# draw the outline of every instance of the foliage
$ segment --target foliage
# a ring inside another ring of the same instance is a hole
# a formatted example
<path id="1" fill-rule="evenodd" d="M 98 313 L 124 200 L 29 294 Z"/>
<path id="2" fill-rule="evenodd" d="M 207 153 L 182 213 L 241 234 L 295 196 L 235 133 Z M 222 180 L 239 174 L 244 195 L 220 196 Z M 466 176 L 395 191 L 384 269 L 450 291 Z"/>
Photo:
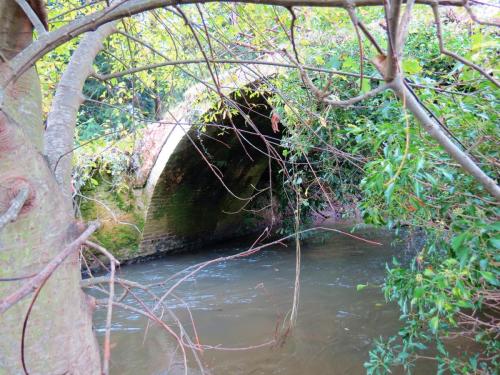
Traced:
<path id="1" fill-rule="evenodd" d="M 387 270 L 387 278 L 383 288 L 387 300 L 398 302 L 403 326 L 396 336 L 376 341 L 366 364 L 367 372 L 373 375 L 390 372 L 392 366 L 402 366 L 410 373 L 420 358 L 428 357 L 436 361 L 439 373 L 494 373 L 498 366 L 499 345 L 497 339 L 500 229 L 498 225 L 499 207 L 471 177 L 463 172 L 419 127 L 389 91 L 348 110 L 321 106 L 304 86 L 297 71 L 287 70 L 262 83 L 262 90 L 273 95 L 269 100 L 285 129 L 281 147 L 285 165 L 282 169 L 281 210 L 299 211 L 302 219 L 329 206 L 358 204 L 365 222 L 395 228 L 402 225 L 426 229 L 427 243 L 409 266 L 394 262 Z M 102 82 L 90 77 L 83 92 L 88 99 L 79 114 L 74 182 L 76 190 L 107 184 L 120 193 L 127 189 L 123 174 L 131 168 L 130 146 L 108 147 L 126 135 L 136 132 L 148 122 L 160 119 L 163 109 L 180 101 L 186 88 L 197 82 L 212 86 L 212 75 L 228 69 L 229 64 L 219 64 L 210 71 L 204 63 L 147 70 Z M 421 101 L 491 176 L 498 177 L 498 90 L 468 67 L 440 54 L 429 12 L 417 6 L 402 67 Z M 194 7 L 183 7 L 208 57 L 223 59 L 252 59 L 266 56 L 286 48 L 291 51 L 290 37 L 291 17 L 288 9 L 248 4 L 205 4 L 203 12 Z M 321 9 L 296 9 L 295 45 L 302 63 L 352 73 L 359 72 L 363 61 L 365 78 L 361 80 L 342 75 L 312 74 L 315 84 L 323 87 L 330 78 L 333 97 L 342 98 L 354 96 L 379 85 L 380 77 L 368 60 L 376 56 L 365 39 L 362 44 L 365 60 L 361 59 L 360 49 L 351 25 L 343 10 Z M 105 52 L 99 55 L 95 64 L 96 72 L 103 74 L 164 61 L 204 58 L 192 33 L 180 15 L 167 8 L 122 21 L 119 29 L 148 41 L 149 47 L 116 34 L 106 42 Z M 490 70 L 498 66 L 499 55 L 494 33 L 451 17 L 443 27 L 447 48 Z M 44 91 L 49 99 L 75 45 L 74 41 L 51 52 L 39 63 Z M 370 26 L 377 41 L 383 45 L 384 29 L 379 25 L 382 9 L 361 9 L 358 15 Z M 49 1 L 50 18 L 74 6 L 73 2 Z M 456 340 L 469 340 L 473 345 L 461 354 L 456 349 Z M 204 28 L 212 34 L 210 46 Z M 220 107 L 220 113 L 235 113 Z"/>
<path id="2" fill-rule="evenodd" d="M 493 373 L 498 365 L 497 321 L 499 310 L 499 246 L 498 205 L 486 197 L 481 187 L 452 161 L 442 149 L 421 132 L 417 123 L 403 110 L 392 94 L 386 93 L 363 103 L 366 107 L 353 108 L 349 111 L 318 107 L 296 74 L 277 77 L 274 83 L 280 90 L 273 102 L 287 127 L 289 138 L 285 139 L 286 154 L 290 159 L 303 161 L 303 155 L 309 155 L 309 164 L 321 166 L 315 169 L 319 179 L 345 200 L 347 194 L 362 196 L 360 206 L 365 222 L 395 228 L 403 224 L 415 228 L 425 228 L 428 242 L 409 266 L 395 262 L 387 271 L 384 293 L 388 301 L 395 301 L 400 305 L 403 327 L 397 336 L 377 341 L 366 364 L 367 372 L 371 374 L 388 373 L 392 366 L 402 366 L 410 373 L 420 358 L 431 358 L 437 363 L 438 373 Z M 498 93 L 491 84 L 477 79 L 477 75 L 462 65 L 440 56 L 432 28 L 410 34 L 404 68 L 411 82 L 455 92 L 455 94 L 441 93 L 429 88 L 414 88 L 429 110 L 433 111 L 490 174 L 495 175 L 494 164 L 498 162 Z M 497 59 L 490 54 L 492 36 L 477 29 L 464 31 L 459 24 L 449 23 L 445 35 L 453 35 L 449 47 L 476 61 L 491 64 Z M 325 45 L 326 54 L 315 47 L 303 54 L 322 62 L 331 61 L 332 67 L 350 69 L 350 60 L 345 58 L 341 67 L 334 54 L 353 55 L 356 62 L 356 44 L 350 39 L 337 46 Z M 361 160 L 362 174 L 345 159 L 340 165 L 333 163 L 332 149 L 314 154 L 314 147 L 329 144 Z M 340 77 L 334 79 L 332 85 L 338 93 L 356 94 L 357 86 L 350 80 Z M 288 183 L 296 183 L 306 172 L 308 168 L 294 172 Z M 457 351 L 457 344 L 469 339 L 472 344 L 463 352 Z M 317 74 L 318 87 L 326 83 L 326 77 Z M 293 102 L 279 98 L 282 92 L 293 98 Z M 304 203 L 309 201 L 303 188 L 301 192 Z M 325 205 L 324 198 L 318 194 L 321 204 Z M 367 75 L 377 74 L 369 69 Z M 378 84 L 371 79 L 370 86 Z M 482 50 L 479 45 L 489 46 Z"/>

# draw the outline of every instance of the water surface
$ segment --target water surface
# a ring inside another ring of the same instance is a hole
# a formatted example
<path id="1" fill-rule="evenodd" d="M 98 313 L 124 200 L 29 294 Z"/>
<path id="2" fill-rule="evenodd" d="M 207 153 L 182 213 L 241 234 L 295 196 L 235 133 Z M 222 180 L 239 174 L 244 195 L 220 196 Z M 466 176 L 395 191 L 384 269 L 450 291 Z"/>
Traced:
<path id="1" fill-rule="evenodd" d="M 399 326 L 397 306 L 386 304 L 378 286 L 383 282 L 385 266 L 394 257 L 402 258 L 412 251 L 406 241 L 396 241 L 394 234 L 388 231 L 364 227 L 356 231 L 358 235 L 383 244 L 374 246 L 338 233 L 317 234 L 302 243 L 301 279 L 299 311 L 296 327 L 281 345 L 267 346 L 251 350 L 225 350 L 263 344 L 275 338 L 276 329 L 288 314 L 292 303 L 295 272 L 295 246 L 274 246 L 245 258 L 217 263 L 204 269 L 178 287 L 175 292 L 177 298 L 169 298 L 167 303 L 193 337 L 193 331 L 186 304 L 191 311 L 200 343 L 220 348 L 205 351 L 199 355 L 207 374 L 234 375 L 284 374 L 288 375 L 319 374 L 362 374 L 373 339 L 395 334 Z M 112 340 L 112 374 L 179 374 L 184 373 L 181 353 L 174 339 L 157 325 L 148 325 L 147 319 L 136 313 L 115 308 L 113 315 Z M 161 259 L 123 267 L 118 272 L 120 277 L 146 284 L 160 281 L 191 265 L 210 259 L 244 251 L 247 245 L 235 242 L 208 248 L 196 253 L 171 255 Z M 96 311 L 96 328 L 102 340 L 105 315 L 105 311 Z M 195 361 L 189 355 L 189 374 L 200 374 Z M 145 293 L 137 293 L 150 308 L 153 304 Z M 132 297 L 123 301 L 137 307 L 141 307 Z M 364 290 L 357 291 L 357 284 L 369 284 Z M 166 318 L 167 322 L 177 329 L 172 319 Z M 156 288 L 155 292 L 159 294 L 166 288 Z M 336 228 L 350 230 L 347 225 Z"/>

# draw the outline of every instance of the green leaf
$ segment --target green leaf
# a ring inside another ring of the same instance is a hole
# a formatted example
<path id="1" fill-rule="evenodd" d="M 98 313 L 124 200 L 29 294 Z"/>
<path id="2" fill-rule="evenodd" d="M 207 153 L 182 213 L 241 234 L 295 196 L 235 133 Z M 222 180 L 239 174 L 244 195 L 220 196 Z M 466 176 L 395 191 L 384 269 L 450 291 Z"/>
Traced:
<path id="1" fill-rule="evenodd" d="M 430 321 L 429 324 L 431 328 L 434 333 L 436 332 L 439 326 L 439 316 L 435 315 Z"/>
<path id="2" fill-rule="evenodd" d="M 434 276 L 435 274 L 433 270 L 429 268 L 426 268 L 423 273 L 424 273 L 425 276 L 430 277 Z"/>
<path id="3" fill-rule="evenodd" d="M 451 242 L 452 249 L 456 252 L 461 247 L 465 240 L 468 234 L 467 232 L 463 232 L 463 233 L 453 238 Z"/>
<path id="4" fill-rule="evenodd" d="M 414 294 L 414 298 L 419 298 L 424 294 L 425 290 L 425 288 L 421 287 L 417 287 L 416 289 L 415 287 Z"/>
<path id="5" fill-rule="evenodd" d="M 356 286 L 356 290 L 359 291 L 360 291 L 366 288 L 368 284 L 359 284 Z"/>
<path id="6" fill-rule="evenodd" d="M 371 90 L 371 87 L 369 79 L 364 78 L 362 82 L 361 89 L 362 92 L 365 93 Z"/>
<path id="7" fill-rule="evenodd" d="M 395 184 L 393 183 L 391 183 L 387 188 L 385 191 L 384 195 L 387 202 L 388 203 L 390 203 L 392 194 L 394 189 Z"/>
<path id="8" fill-rule="evenodd" d="M 500 284 L 492 272 L 486 271 L 480 271 L 481 276 L 488 282 L 493 285 L 498 285 Z"/>
<path id="9" fill-rule="evenodd" d="M 402 64 L 403 69 L 405 73 L 410 74 L 410 75 L 418 73 L 422 71 L 422 68 L 420 64 L 416 59 L 410 59 L 412 58 L 408 59 L 405 59 Z"/>
<path id="10" fill-rule="evenodd" d="M 359 62 L 350 57 L 346 57 L 343 62 L 342 67 L 342 69 L 347 70 L 354 70 L 358 68 L 359 64 Z"/>
<path id="11" fill-rule="evenodd" d="M 490 241 L 494 248 L 498 250 L 499 248 L 500 250 L 500 238 L 492 238 L 488 241 Z"/>
<path id="12" fill-rule="evenodd" d="M 457 306 L 461 307 L 462 308 L 472 308 L 475 306 L 469 301 L 461 300 L 457 302 Z"/>

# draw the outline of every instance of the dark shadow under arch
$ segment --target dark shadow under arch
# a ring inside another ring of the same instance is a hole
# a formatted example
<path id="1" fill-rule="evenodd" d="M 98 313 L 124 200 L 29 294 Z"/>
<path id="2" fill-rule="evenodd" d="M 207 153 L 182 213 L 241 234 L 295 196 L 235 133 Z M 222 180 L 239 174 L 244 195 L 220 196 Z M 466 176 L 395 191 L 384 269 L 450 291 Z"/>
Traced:
<path id="1" fill-rule="evenodd" d="M 269 225 L 272 214 L 270 210 L 269 178 L 278 172 L 279 166 L 274 162 L 270 165 L 265 139 L 278 151 L 281 134 L 273 131 L 270 120 L 272 109 L 264 95 L 250 92 L 246 90 L 246 94 L 232 95 L 232 99 L 237 103 L 240 113 L 235 112 L 229 121 L 229 116 L 217 115 L 214 121 L 192 126 L 176 147 L 165 166 L 153 191 L 147 213 L 141 245 L 141 253 L 149 254 L 191 248 L 248 233 Z M 214 173 L 220 175 L 227 189 L 223 185 Z M 256 196 L 249 203 L 248 197 Z M 236 199 L 233 195 L 247 200 Z M 238 136 L 233 127 L 238 129 Z M 207 161 L 211 163 L 212 169 L 208 165 Z"/>

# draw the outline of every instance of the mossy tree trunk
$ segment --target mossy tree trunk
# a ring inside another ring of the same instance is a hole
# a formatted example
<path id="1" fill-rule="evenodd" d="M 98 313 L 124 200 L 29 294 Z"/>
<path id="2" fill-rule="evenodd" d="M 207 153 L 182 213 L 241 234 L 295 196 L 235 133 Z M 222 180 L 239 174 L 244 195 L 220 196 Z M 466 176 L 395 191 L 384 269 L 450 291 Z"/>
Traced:
<path id="1" fill-rule="evenodd" d="M 37 273 L 69 243 L 79 235 L 82 229 L 74 220 L 70 198 L 63 194 L 42 153 L 44 127 L 42 122 L 41 93 L 37 73 L 33 67 L 9 85 L 0 115 L 0 213 L 4 212 L 20 189 L 27 186 L 29 193 L 17 219 L 0 229 L 0 278 L 6 279 L 27 276 Z M 34 306 L 27 325 L 25 340 L 24 361 L 29 374 L 98 374 L 100 370 L 98 346 L 92 330 L 92 308 L 79 286 L 81 277 L 78 254 L 73 254 L 57 269 L 44 286 Z M 22 325 L 33 295 L 29 295 L 0 316 L 0 374 L 23 374 L 21 350 Z M 0 1 L 0 78 L 8 67 L 3 61 L 14 56 L 32 41 L 32 25 L 14 0 Z M 0 281 L 0 299 L 16 291 L 25 280 L 12 281 Z"/>

